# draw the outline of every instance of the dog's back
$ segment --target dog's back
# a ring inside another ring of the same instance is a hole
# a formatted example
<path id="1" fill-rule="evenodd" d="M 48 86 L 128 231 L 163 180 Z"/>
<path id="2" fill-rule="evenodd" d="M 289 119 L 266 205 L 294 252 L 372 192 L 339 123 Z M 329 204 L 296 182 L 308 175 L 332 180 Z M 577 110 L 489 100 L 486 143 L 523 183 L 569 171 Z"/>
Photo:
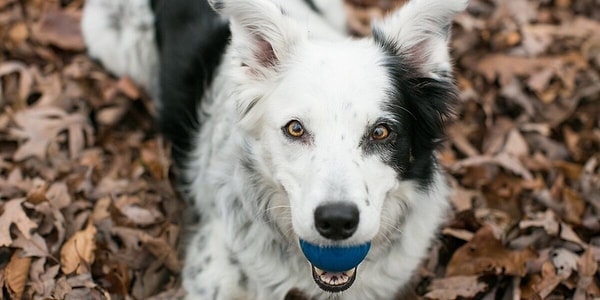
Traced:
<path id="1" fill-rule="evenodd" d="M 189 153 L 193 150 L 194 132 L 198 132 L 200 125 L 199 105 L 198 101 L 202 99 L 207 87 L 211 85 L 215 70 L 221 62 L 228 42 L 231 36 L 227 20 L 215 13 L 205 1 L 173 0 L 164 0 L 159 2 L 156 8 L 157 24 L 157 44 L 159 51 L 160 63 L 159 82 L 160 90 L 158 98 L 158 120 L 161 130 L 172 143 L 172 151 L 174 160 L 179 170 L 184 169 Z"/>

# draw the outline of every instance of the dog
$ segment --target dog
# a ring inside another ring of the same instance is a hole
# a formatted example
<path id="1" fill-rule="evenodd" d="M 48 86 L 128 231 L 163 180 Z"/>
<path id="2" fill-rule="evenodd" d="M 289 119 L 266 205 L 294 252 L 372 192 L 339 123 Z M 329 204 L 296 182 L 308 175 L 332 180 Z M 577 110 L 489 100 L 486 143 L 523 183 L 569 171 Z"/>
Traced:
<path id="1" fill-rule="evenodd" d="M 89 54 L 118 75 L 128 75 L 148 90 L 157 101 L 159 129 L 170 140 L 180 190 L 200 214 L 200 222 L 187 247 L 183 279 L 188 299 L 284 299 L 291 290 L 311 299 L 393 299 L 406 287 L 427 250 L 449 207 L 447 199 L 450 191 L 436 157 L 436 149 L 444 138 L 444 127 L 457 97 L 448 45 L 452 18 L 466 8 L 467 0 L 413 0 L 373 25 L 372 36 L 358 39 L 348 38 L 342 0 L 176 0 L 160 1 L 134 0 L 87 0 L 81 25 Z"/>

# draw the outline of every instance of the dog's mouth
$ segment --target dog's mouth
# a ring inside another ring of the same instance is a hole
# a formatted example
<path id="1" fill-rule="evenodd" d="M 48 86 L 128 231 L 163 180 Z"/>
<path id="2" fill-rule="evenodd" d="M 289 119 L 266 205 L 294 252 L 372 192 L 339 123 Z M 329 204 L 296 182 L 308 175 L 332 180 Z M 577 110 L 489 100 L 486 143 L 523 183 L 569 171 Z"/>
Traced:
<path id="1" fill-rule="evenodd" d="M 370 248 L 371 242 L 353 246 L 320 246 L 301 240 L 299 242 L 301 249 L 311 265 L 313 279 L 320 288 L 325 291 L 335 293 L 344 291 L 351 287 L 355 281 L 357 274 L 357 267 L 365 258 Z"/>
<path id="2" fill-rule="evenodd" d="M 347 271 L 341 272 L 330 272 L 324 271 L 318 268 L 311 264 L 312 268 L 312 275 L 315 282 L 321 289 L 325 291 L 334 293 L 341 292 L 349 288 L 354 282 L 356 277 L 357 271 L 357 266 Z"/>

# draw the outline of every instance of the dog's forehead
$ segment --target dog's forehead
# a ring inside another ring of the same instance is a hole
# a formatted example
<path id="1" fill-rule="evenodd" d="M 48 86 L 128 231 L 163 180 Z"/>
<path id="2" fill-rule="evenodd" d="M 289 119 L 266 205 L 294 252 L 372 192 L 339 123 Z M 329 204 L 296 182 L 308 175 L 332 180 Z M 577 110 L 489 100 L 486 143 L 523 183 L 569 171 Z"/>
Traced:
<path id="1" fill-rule="evenodd" d="M 384 56 L 380 49 L 368 41 L 348 41 L 341 43 L 310 43 L 301 48 L 293 63 L 289 65 L 287 71 L 275 93 L 286 100 L 275 104 L 283 111 L 295 110 L 295 114 L 325 115 L 332 116 L 342 113 L 353 120 L 378 118 L 383 107 L 383 103 L 387 98 L 391 83 L 388 72 L 382 63 Z"/>

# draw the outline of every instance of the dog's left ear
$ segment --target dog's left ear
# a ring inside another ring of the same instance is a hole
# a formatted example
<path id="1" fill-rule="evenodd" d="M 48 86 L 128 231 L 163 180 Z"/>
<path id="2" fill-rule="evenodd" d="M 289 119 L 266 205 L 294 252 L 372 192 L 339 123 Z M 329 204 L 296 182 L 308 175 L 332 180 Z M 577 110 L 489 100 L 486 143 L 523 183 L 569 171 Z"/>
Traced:
<path id="1" fill-rule="evenodd" d="M 291 18 L 285 15 L 284 11 L 268 0 L 208 0 L 215 11 L 230 18 L 232 34 L 232 45 L 241 60 L 242 66 L 248 69 L 247 75 L 253 80 L 261 81 L 274 78 L 279 68 L 294 51 L 294 47 L 305 37 Z"/>
<path id="2" fill-rule="evenodd" d="M 420 76 L 436 79 L 448 79 L 451 69 L 448 47 L 448 42 L 450 34 L 451 22 L 454 16 L 466 8 L 468 0 L 411 0 L 400 9 L 380 22 L 373 24 L 373 37 L 386 51 L 390 51 L 407 62 L 412 67 L 421 72 Z"/>

